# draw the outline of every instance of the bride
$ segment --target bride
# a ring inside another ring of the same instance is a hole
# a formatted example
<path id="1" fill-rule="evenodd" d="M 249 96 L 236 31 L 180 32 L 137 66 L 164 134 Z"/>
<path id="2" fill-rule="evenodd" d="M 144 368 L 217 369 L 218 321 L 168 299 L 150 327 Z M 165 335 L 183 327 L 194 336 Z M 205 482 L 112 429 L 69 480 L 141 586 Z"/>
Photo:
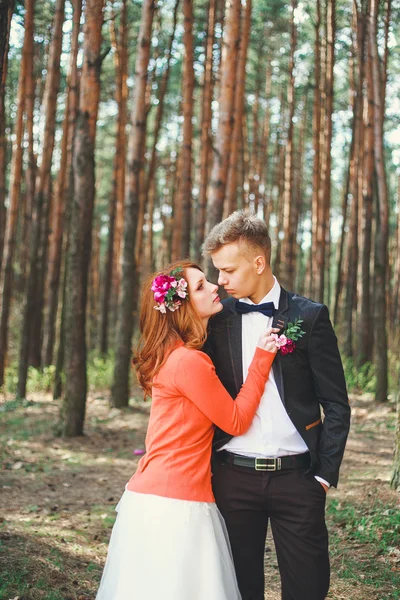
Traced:
<path id="1" fill-rule="evenodd" d="M 245 383 L 234 401 L 220 382 L 209 357 L 200 350 L 206 338 L 209 318 L 223 309 L 217 291 L 217 286 L 207 281 L 199 266 L 190 262 L 180 262 L 151 277 L 143 287 L 140 323 L 142 338 L 134 359 L 138 380 L 146 395 L 151 395 L 152 403 L 146 442 L 146 453 L 139 462 L 137 470 L 128 483 L 117 508 L 117 518 L 112 532 L 107 559 L 96 600 L 240 600 L 225 523 L 216 506 L 211 486 L 211 455 L 214 424 L 233 435 L 239 435 L 248 430 L 256 411 L 277 349 L 272 334 L 278 330 L 270 329 L 262 333 Z"/>

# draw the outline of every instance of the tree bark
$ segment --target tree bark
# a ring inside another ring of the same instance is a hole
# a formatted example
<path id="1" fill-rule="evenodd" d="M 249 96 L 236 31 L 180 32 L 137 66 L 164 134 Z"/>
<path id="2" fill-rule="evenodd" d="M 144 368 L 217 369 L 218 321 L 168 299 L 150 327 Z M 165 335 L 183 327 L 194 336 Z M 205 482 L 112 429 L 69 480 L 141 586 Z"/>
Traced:
<path id="1" fill-rule="evenodd" d="M 229 165 L 231 143 L 234 120 L 234 107 L 236 83 L 236 66 L 238 54 L 240 16 L 241 10 L 241 0 L 226 0 L 225 23 L 221 64 L 221 80 L 219 98 L 219 122 L 209 190 L 208 209 L 208 215 L 206 227 L 207 233 L 222 219 Z M 209 263 L 207 270 L 210 278 L 215 276 L 214 270 Z"/>
<path id="2" fill-rule="evenodd" d="M 368 361 L 372 361 L 372 346 L 373 320 L 371 310 L 371 295 L 370 291 L 371 275 L 372 228 L 373 212 L 374 155 L 373 150 L 374 143 L 373 118 L 372 62 L 371 58 L 370 46 L 367 42 L 366 47 L 368 54 L 365 63 L 365 79 L 364 86 L 366 93 L 363 104 L 364 151 L 361 175 L 361 209 L 360 254 L 358 282 L 359 314 L 357 319 L 358 337 L 356 356 L 356 362 L 359 367 Z"/>
<path id="3" fill-rule="evenodd" d="M 143 169 L 147 115 L 146 108 L 146 88 L 148 67 L 150 52 L 152 26 L 155 7 L 153 0 L 144 0 L 142 10 L 142 17 L 139 35 L 135 69 L 136 77 L 132 113 L 132 126 L 129 142 L 128 171 L 128 177 L 125 204 L 123 263 L 121 299 L 119 304 L 116 344 L 117 348 L 112 391 L 112 402 L 115 407 L 128 406 L 130 389 L 129 381 L 131 358 L 131 343 L 133 331 L 133 314 L 137 306 L 138 291 L 137 268 L 135 257 L 135 247 L 141 174 Z"/>
<path id="4" fill-rule="evenodd" d="M 397 409 L 396 432 L 395 445 L 394 456 L 393 471 L 391 480 L 390 485 L 394 490 L 399 491 L 400 489 L 400 395 L 399 391 L 400 383 L 400 379 L 397 383 L 397 403 L 396 401 Z"/>
<path id="5" fill-rule="evenodd" d="M 62 252 L 65 217 L 65 208 L 70 178 L 71 162 L 75 124 L 79 98 L 78 93 L 78 76 L 77 59 L 79 47 L 78 38 L 80 30 L 80 21 L 82 9 L 82 0 L 74 0 L 73 9 L 73 24 L 70 55 L 69 73 L 67 81 L 68 91 L 63 126 L 63 134 L 61 146 L 61 161 L 54 192 L 54 215 L 50 245 L 48 273 L 46 285 L 48 297 L 47 302 L 47 310 L 44 333 L 42 365 L 52 365 L 55 336 Z"/>
<path id="6" fill-rule="evenodd" d="M 288 111 L 289 109 L 288 123 L 287 142 L 285 152 L 284 186 L 283 205 L 283 224 L 284 236 L 282 246 L 282 252 L 283 268 L 281 272 L 281 276 L 282 284 L 289 289 L 294 289 L 295 269 L 296 269 L 295 258 L 295 244 L 297 231 L 293 228 L 294 196 L 293 189 L 294 167 L 294 131 L 295 93 L 294 62 L 294 57 L 297 41 L 297 34 L 294 15 L 297 5 L 297 0 L 292 0 L 291 5 L 291 43 L 288 74 L 289 79 L 288 94 Z"/>
<path id="7" fill-rule="evenodd" d="M 378 208 L 379 216 L 379 226 L 376 230 L 377 242 L 377 250 L 375 258 L 375 310 L 374 314 L 375 334 L 375 361 L 377 381 L 375 398 L 377 402 L 386 402 L 388 393 L 387 303 L 386 305 L 387 281 L 388 239 L 388 200 L 387 181 L 385 167 L 383 122 L 385 110 L 383 100 L 385 96 L 384 89 L 380 73 L 377 38 L 377 29 L 376 25 L 378 12 L 378 0 L 371 0 L 371 5 L 369 25 L 369 37 L 372 66 L 372 75 L 374 106 L 374 161 L 377 183 Z M 385 72 L 383 78 L 384 83 L 387 76 Z M 387 5 L 390 9 L 390 1 Z"/>
<path id="8" fill-rule="evenodd" d="M 361 166 L 360 155 L 363 151 L 363 123 L 362 119 L 363 101 L 363 85 L 365 66 L 365 55 L 364 51 L 365 39 L 365 25 L 364 20 L 360 14 L 356 3 L 353 3 L 353 31 L 354 65 L 357 65 L 352 76 L 352 84 L 354 96 L 353 111 L 354 126 L 353 130 L 354 142 L 350 159 L 350 177 L 349 186 L 351 205 L 345 270 L 344 322 L 346 326 L 344 336 L 343 351 L 346 356 L 353 357 L 354 353 L 354 318 L 357 307 L 357 268 L 359 257 L 359 218 L 361 203 L 359 189 Z M 358 80 L 355 74 L 358 73 Z"/>
<path id="9" fill-rule="evenodd" d="M 27 58 L 25 87 L 26 85 L 25 103 L 26 117 L 25 121 L 26 125 L 27 157 L 27 168 L 25 178 L 26 191 L 20 206 L 18 255 L 17 259 L 19 266 L 20 273 L 21 289 L 25 289 L 27 273 L 30 257 L 30 247 L 26 240 L 30 240 L 32 220 L 32 213 L 34 205 L 36 176 L 37 176 L 37 158 L 34 152 L 34 122 L 35 92 L 36 84 L 34 70 L 34 42 L 33 19 L 32 22 L 27 24 L 28 32 L 28 42 L 26 56 Z"/>
<path id="10" fill-rule="evenodd" d="M 95 350 L 96 346 L 99 327 L 98 326 L 98 311 L 100 292 L 100 222 L 99 220 L 93 225 L 92 236 L 92 248 L 89 273 L 88 286 L 88 295 L 87 318 L 88 325 L 87 332 L 87 340 L 89 352 Z"/>
<path id="11" fill-rule="evenodd" d="M 321 46 L 320 41 L 321 11 L 320 0 L 316 0 L 315 42 L 314 45 L 314 67 L 315 81 L 314 94 L 313 117 L 313 148 L 314 152 L 313 165 L 312 209 L 312 250 L 310 254 L 311 262 L 311 282 L 310 295 L 314 298 L 314 290 L 316 290 L 316 283 L 318 279 L 319 273 L 316 259 L 318 242 L 318 201 L 320 185 L 320 152 L 321 108 L 320 80 L 321 76 Z"/>
<path id="12" fill-rule="evenodd" d="M 392 306 L 392 314 L 391 323 L 394 330 L 400 319 L 400 175 L 397 182 L 397 212 L 396 235 L 393 252 L 393 270 L 394 274 L 393 281 L 393 290 L 391 295 L 393 299 Z M 398 333 L 397 345 L 400 341 L 400 330 Z"/>
<path id="13" fill-rule="evenodd" d="M 4 240 L 6 220 L 6 207 L 5 203 L 6 193 L 6 157 L 7 141 L 5 133 L 5 89 L 7 76 L 8 56 L 9 42 L 11 22 L 15 0 L 3 0 L 0 9 L 0 104 L 0 274 L 1 271 L 4 247 Z"/>
<path id="14" fill-rule="evenodd" d="M 10 28 L 11 18 L 15 2 L 15 0 L 0 0 L 0 83 L 3 79 L 3 73 L 7 71 L 7 59 L 9 38 L 10 32 Z"/>
<path id="15" fill-rule="evenodd" d="M 212 140 L 211 121 L 212 117 L 213 79 L 213 48 L 215 36 L 216 8 L 216 0 L 209 0 L 208 9 L 207 36 L 206 41 L 202 104 L 201 129 L 200 166 L 200 187 L 195 232 L 195 260 L 199 263 L 202 261 L 201 246 L 204 240 L 206 219 L 207 195 L 210 157 L 212 148 Z"/>
<path id="16" fill-rule="evenodd" d="M 26 285 L 21 339 L 20 344 L 18 386 L 17 393 L 19 397 L 25 397 L 29 362 L 36 367 L 40 367 L 41 351 L 41 342 L 44 284 L 44 265 L 47 253 L 48 227 L 48 217 L 50 206 L 51 176 L 51 167 L 54 145 L 57 98 L 60 84 L 60 59 L 62 43 L 62 30 L 64 19 L 65 0 L 57 0 L 53 25 L 54 33 L 49 52 L 48 67 L 44 96 L 44 105 L 45 125 L 43 143 L 42 159 L 38 172 L 31 235 L 30 267 Z"/>
<path id="17" fill-rule="evenodd" d="M 68 437 L 82 435 L 86 405 L 87 382 L 86 367 L 86 311 L 88 276 L 91 248 L 92 221 L 95 193 L 95 166 L 94 157 L 96 126 L 100 94 L 101 48 L 104 0 L 86 0 L 82 72 L 80 83 L 80 98 L 77 119 L 73 159 L 74 185 L 74 195 L 71 210 L 70 244 L 67 266 L 65 321 L 65 373 L 66 377 L 65 394 L 61 418 L 63 434 Z"/>
<path id="18" fill-rule="evenodd" d="M 113 20 L 110 33 L 114 50 L 116 77 L 116 85 L 115 98 L 118 108 L 116 139 L 116 151 L 114 159 L 113 185 L 109 209 L 109 226 L 106 255 L 104 265 L 103 289 L 100 312 L 100 353 L 104 355 L 108 354 L 108 338 L 110 311 L 111 290 L 114 289 L 116 303 L 119 289 L 120 275 L 119 263 L 121 240 L 121 230 L 123 222 L 123 208 L 125 188 L 125 161 L 126 141 L 127 107 L 128 50 L 127 43 L 128 30 L 127 21 L 127 0 L 123 0 L 121 10 L 120 31 L 119 40 L 116 39 Z"/>
<path id="19" fill-rule="evenodd" d="M 194 73 L 193 54 L 193 0 L 183 0 L 184 28 L 184 34 L 183 38 L 185 50 L 183 77 L 183 93 L 182 97 L 183 129 L 182 166 L 180 193 L 178 200 L 182 207 L 181 240 L 180 255 L 184 257 L 190 257 L 191 219 L 192 187 L 192 158 L 193 126 L 192 122 L 193 114 Z"/>
<path id="20" fill-rule="evenodd" d="M 326 21 L 326 57 L 324 61 L 325 71 L 321 83 L 325 86 L 323 95 L 325 102 L 321 120 L 322 145 L 320 159 L 320 178 L 318 196 L 318 209 L 317 242 L 315 258 L 315 271 L 316 277 L 314 281 L 315 287 L 314 296 L 317 301 L 324 302 L 324 297 L 328 239 L 330 231 L 330 208 L 331 186 L 331 158 L 332 130 L 334 67 L 335 18 L 335 0 L 327 0 Z"/>
<path id="21" fill-rule="evenodd" d="M 224 207 L 224 217 L 226 217 L 234 211 L 237 205 L 238 181 L 240 166 L 239 155 L 242 137 L 245 91 L 246 79 L 246 68 L 250 29 L 251 24 L 252 0 L 247 0 L 243 7 L 242 26 L 239 44 L 239 51 L 237 64 L 236 85 L 234 104 L 234 121 L 230 154 L 228 176 L 226 190 L 226 197 Z"/>
<path id="22" fill-rule="evenodd" d="M 29 45 L 27 32 L 25 28 L 24 43 L 18 83 L 17 112 L 15 123 L 15 139 L 12 149 L 9 207 L 7 217 L 4 252 L 0 286 L 1 311 L 0 318 L 0 388 L 4 382 L 4 374 L 8 345 L 8 337 L 9 317 L 12 297 L 13 281 L 13 265 L 16 242 L 18 216 L 22 170 L 23 147 L 22 143 L 23 139 L 24 123 L 26 69 L 27 58 L 26 51 Z M 29 34 L 29 23 L 33 21 L 34 0 L 26 0 L 25 25 L 28 25 Z"/>
<path id="23" fill-rule="evenodd" d="M 158 102 L 153 135 L 153 147 L 148 169 L 144 193 L 145 197 L 145 202 L 148 207 L 149 218 L 147 243 L 145 251 L 147 270 L 153 271 L 154 254 L 153 243 L 153 229 L 154 211 L 156 191 L 156 178 L 155 176 L 157 164 L 157 146 L 159 139 L 164 112 L 164 102 L 167 90 L 169 80 L 172 52 L 176 31 L 176 27 L 180 0 L 176 0 L 174 10 L 172 31 L 166 52 L 166 66 L 161 81 L 158 96 Z"/>

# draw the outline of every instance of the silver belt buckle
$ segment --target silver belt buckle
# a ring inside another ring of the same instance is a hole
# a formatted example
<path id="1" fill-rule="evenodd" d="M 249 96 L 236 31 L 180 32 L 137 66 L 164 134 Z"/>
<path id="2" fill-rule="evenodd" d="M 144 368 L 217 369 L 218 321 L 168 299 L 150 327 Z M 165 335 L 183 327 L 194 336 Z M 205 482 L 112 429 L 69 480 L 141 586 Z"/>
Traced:
<path id="1" fill-rule="evenodd" d="M 255 470 L 258 471 L 275 472 L 273 471 L 281 470 L 281 458 L 255 458 Z M 264 464 L 260 464 L 259 461 L 263 461 Z"/>

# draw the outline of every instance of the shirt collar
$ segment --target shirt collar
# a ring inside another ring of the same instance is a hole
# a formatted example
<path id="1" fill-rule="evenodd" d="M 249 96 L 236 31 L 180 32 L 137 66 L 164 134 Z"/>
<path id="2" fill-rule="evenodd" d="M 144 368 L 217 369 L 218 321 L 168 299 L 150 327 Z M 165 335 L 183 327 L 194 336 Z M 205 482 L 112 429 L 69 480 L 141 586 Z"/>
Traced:
<path id="1" fill-rule="evenodd" d="M 274 284 L 273 286 L 260 302 L 259 304 L 269 302 L 273 302 L 276 310 L 278 309 L 281 289 L 281 287 L 275 276 L 273 276 L 274 280 Z M 248 298 L 242 298 L 238 301 L 251 305 L 256 304 Z"/>

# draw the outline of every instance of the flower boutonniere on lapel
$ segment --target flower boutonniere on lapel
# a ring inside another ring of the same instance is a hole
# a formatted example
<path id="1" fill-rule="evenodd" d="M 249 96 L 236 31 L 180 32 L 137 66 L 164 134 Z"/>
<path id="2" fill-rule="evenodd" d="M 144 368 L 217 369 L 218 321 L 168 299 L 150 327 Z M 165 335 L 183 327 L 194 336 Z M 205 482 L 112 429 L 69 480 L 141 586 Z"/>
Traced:
<path id="1" fill-rule="evenodd" d="M 289 322 L 286 328 L 280 335 L 276 334 L 272 334 L 272 336 L 278 349 L 282 355 L 286 355 L 292 353 L 296 347 L 296 343 L 299 339 L 305 335 L 305 332 L 301 329 L 302 319 L 297 318 L 293 323 Z"/>

